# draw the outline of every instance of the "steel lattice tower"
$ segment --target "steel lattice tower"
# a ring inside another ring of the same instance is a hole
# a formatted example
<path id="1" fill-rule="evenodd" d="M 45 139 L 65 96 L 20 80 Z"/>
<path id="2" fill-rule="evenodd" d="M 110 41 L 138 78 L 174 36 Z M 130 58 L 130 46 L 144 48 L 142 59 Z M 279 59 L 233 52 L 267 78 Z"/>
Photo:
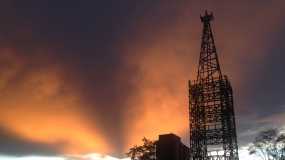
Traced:
<path id="1" fill-rule="evenodd" d="M 189 109 L 190 131 L 190 160 L 238 160 L 238 147 L 237 143 L 235 119 L 233 104 L 233 97 L 231 85 L 226 76 L 222 75 L 219 63 L 216 49 L 210 23 L 213 19 L 213 14 L 208 14 L 206 11 L 204 16 L 200 17 L 203 24 L 203 31 L 200 55 L 197 79 L 193 82 L 189 81 Z"/>

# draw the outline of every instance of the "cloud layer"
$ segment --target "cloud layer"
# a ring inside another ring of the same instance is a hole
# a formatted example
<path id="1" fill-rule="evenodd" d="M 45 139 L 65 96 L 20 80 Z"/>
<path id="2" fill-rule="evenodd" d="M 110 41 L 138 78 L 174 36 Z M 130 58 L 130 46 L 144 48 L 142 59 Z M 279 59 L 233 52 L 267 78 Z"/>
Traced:
<path id="1" fill-rule="evenodd" d="M 250 1 L 218 1 L 214 3 L 210 1 L 146 1 L 136 2 L 132 1 L 80 2 L 70 1 L 66 2 L 36 1 L 6 1 L 2 2 L 0 10 L 6 14 L 1 15 L 0 37 L 2 41 L 0 49 L 0 128 L 3 132 L 0 139 L 8 139 L 5 144 L 0 144 L 0 153 L 9 155 L 52 154 L 82 154 L 96 152 L 122 156 L 130 146 L 139 143 L 143 136 L 156 139 L 159 134 L 172 132 L 181 136 L 184 142 L 188 143 L 188 101 L 187 80 L 194 80 L 198 61 L 201 32 L 202 28 L 199 18 L 206 8 L 213 12 L 216 18 L 212 25 L 223 73 L 229 76 L 234 88 L 239 141 L 242 145 L 250 140 L 252 130 L 274 123 L 283 126 L 279 118 L 283 116 L 285 103 L 282 97 L 285 77 L 282 73 L 284 54 L 283 39 L 281 35 L 285 33 L 283 20 L 284 1 L 279 0 L 270 2 Z M 30 150 L 24 146 L 31 146 Z M 13 148 L 14 152 L 7 151 Z"/>

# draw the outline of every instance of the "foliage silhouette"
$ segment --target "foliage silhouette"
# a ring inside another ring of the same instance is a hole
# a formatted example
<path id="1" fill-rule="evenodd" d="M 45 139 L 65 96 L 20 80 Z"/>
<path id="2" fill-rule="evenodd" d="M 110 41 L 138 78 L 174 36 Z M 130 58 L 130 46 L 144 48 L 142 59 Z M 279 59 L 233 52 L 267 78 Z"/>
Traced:
<path id="1" fill-rule="evenodd" d="M 285 160 L 285 134 L 276 129 L 266 129 L 268 130 L 261 131 L 255 138 L 253 142 L 248 149 L 250 155 L 254 154 L 258 156 L 264 160 Z"/>
<path id="2" fill-rule="evenodd" d="M 138 146 L 136 145 L 129 149 L 129 152 L 125 154 L 133 160 L 155 160 L 155 141 L 152 141 L 144 137 L 143 140 L 142 138 L 143 144 L 140 146 Z"/>

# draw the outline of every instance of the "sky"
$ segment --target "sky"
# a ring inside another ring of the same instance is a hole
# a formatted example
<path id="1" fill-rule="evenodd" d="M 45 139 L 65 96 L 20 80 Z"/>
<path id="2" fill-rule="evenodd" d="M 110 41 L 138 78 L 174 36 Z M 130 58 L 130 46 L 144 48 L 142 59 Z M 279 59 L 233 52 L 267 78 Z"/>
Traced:
<path id="1" fill-rule="evenodd" d="M 232 0 L 146 0 L 142 1 L 130 0 L 79 1 L 71 0 L 56 1 L 52 0 L 1 0 L 0 5 L 0 150 L 0 155 L 7 157 L 23 157 L 38 156 L 58 157 L 70 155 L 88 155 L 93 152 L 123 158 L 129 147 L 140 143 L 143 137 L 157 139 L 158 135 L 171 132 L 180 136 L 185 144 L 189 142 L 188 105 L 188 80 L 194 80 L 196 76 L 201 38 L 202 26 L 200 16 L 206 9 L 213 12 L 215 18 L 212 25 L 222 73 L 228 76 L 234 89 L 234 99 L 239 147 L 246 147 L 258 132 L 269 127 L 281 128 L 285 126 L 285 73 L 284 53 L 285 17 L 285 0 L 242 0 L 238 1 Z"/>

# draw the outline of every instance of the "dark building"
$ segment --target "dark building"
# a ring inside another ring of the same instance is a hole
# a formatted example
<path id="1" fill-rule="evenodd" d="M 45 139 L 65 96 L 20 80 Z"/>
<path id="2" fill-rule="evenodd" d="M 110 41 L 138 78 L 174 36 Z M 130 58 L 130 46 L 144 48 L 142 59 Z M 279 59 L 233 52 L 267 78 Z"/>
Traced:
<path id="1" fill-rule="evenodd" d="M 157 160 L 188 160 L 189 158 L 189 148 L 181 142 L 181 141 L 180 137 L 179 137 L 174 134 L 166 134 L 162 135 L 159 135 L 159 139 L 156 143 L 156 156 Z"/>

